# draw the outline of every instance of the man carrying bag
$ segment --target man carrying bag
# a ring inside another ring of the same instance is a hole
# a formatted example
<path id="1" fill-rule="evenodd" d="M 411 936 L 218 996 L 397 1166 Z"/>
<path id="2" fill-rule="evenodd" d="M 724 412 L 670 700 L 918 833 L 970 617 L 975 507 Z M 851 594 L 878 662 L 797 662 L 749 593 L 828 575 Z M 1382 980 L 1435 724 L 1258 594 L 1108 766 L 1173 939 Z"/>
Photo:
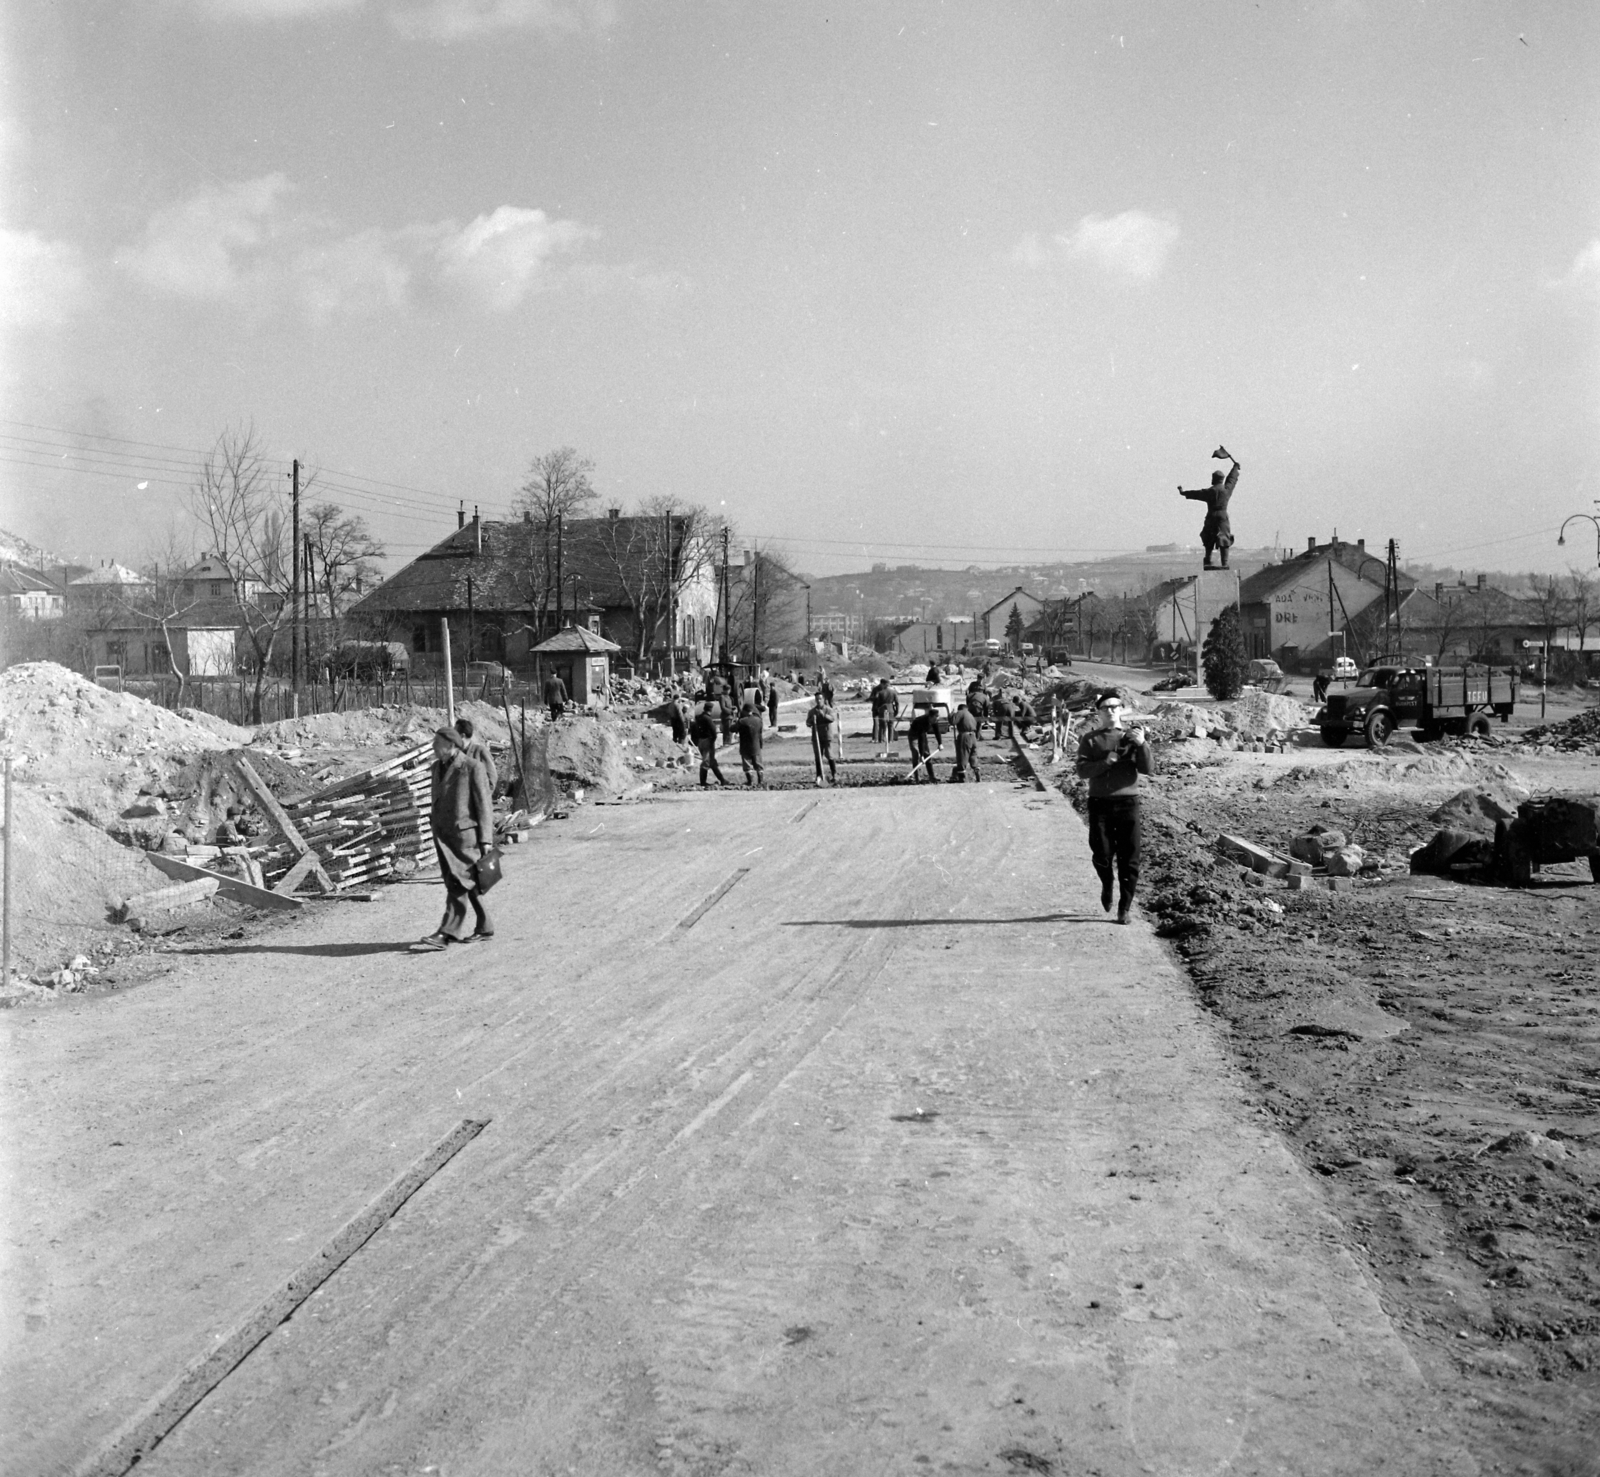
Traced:
<path id="1" fill-rule="evenodd" d="M 438 930 L 410 946 L 413 952 L 438 952 L 453 944 L 479 942 L 492 938 L 494 931 L 481 897 L 499 878 L 499 855 L 493 847 L 493 811 L 488 779 L 482 765 L 468 753 L 466 738 L 451 727 L 438 728 L 433 739 L 434 760 L 430 772 L 432 801 L 430 815 L 441 876 L 446 890 L 446 907 Z M 469 903 L 477 924 L 470 934 L 465 930 Z"/>

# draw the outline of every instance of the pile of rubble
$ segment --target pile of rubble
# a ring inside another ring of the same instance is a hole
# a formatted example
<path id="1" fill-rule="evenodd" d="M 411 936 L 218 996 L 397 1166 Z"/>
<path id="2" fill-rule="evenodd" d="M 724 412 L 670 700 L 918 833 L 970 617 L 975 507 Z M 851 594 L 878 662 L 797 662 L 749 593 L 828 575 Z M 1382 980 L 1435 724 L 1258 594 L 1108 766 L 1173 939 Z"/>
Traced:
<path id="1" fill-rule="evenodd" d="M 1528 744 L 1568 752 L 1600 754 L 1600 708 L 1591 708 L 1568 719 L 1552 724 L 1537 726 L 1526 731 L 1523 737 Z"/>
<path id="2" fill-rule="evenodd" d="M 54 662 L 24 663 L 0 672 L 0 746 L 10 753 L 18 770 L 31 776 L 49 778 L 120 762 L 125 764 L 148 754 L 187 754 L 230 747 L 228 740 L 209 725 L 196 723 L 131 694 L 107 690 Z"/>

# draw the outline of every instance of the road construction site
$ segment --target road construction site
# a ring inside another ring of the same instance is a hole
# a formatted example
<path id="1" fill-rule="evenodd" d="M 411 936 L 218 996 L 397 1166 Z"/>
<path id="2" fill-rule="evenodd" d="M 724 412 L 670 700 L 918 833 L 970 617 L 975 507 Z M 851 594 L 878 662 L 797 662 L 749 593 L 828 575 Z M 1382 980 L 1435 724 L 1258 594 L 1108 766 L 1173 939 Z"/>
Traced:
<path id="1" fill-rule="evenodd" d="M 94 694 L 65 688 L 10 736 L 44 735 L 12 801 L 19 831 L 48 819 L 94 867 L 95 896 L 34 913 L 35 975 L 0 1018 L 7 1058 L 6 1452 L 4 1472 L 108 1471 L 169 1412 L 186 1371 L 247 1326 L 345 1228 L 464 1122 L 482 1125 L 301 1303 L 194 1400 L 140 1463 L 155 1472 L 884 1471 L 1593 1473 L 1600 1416 L 1600 1000 L 1596 994 L 1597 889 L 1584 864 L 1546 866 L 1526 888 L 1494 886 L 1479 870 L 1413 875 L 1408 860 L 1445 826 L 1491 824 L 1531 797 L 1600 791 L 1600 759 L 1582 711 L 1554 730 L 1370 750 L 1322 747 L 1306 713 L 1255 697 L 1228 707 L 1143 694 L 1149 673 L 1090 667 L 1083 685 L 1121 684 L 1158 739 L 1136 925 L 1119 930 L 1100 912 L 1068 754 L 985 740 L 982 785 L 914 786 L 869 738 L 865 707 L 847 703 L 841 786 L 817 788 L 799 699 L 767 744 L 769 791 L 746 792 L 734 747 L 721 751 L 732 793 L 698 791 L 692 758 L 647 714 L 584 720 L 611 735 L 569 771 L 552 764 L 549 803 L 508 854 L 493 943 L 417 958 L 404 949 L 435 920 L 441 889 L 427 875 L 393 876 L 363 904 L 329 900 L 271 916 L 214 895 L 137 934 L 108 916 L 149 867 L 117 828 L 200 834 L 194 796 L 248 833 L 252 815 L 197 772 L 241 750 L 286 801 L 417 745 L 442 715 L 380 711 L 235 732 L 169 715 L 111 724 Z M 93 739 L 74 749 L 63 713 L 88 710 Z"/>

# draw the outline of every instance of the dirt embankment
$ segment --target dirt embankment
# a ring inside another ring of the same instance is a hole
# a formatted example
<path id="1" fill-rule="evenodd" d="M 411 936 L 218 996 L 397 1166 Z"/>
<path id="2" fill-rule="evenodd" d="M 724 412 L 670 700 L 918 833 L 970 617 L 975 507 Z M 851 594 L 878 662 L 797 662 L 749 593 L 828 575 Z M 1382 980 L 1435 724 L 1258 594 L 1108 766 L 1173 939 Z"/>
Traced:
<path id="1" fill-rule="evenodd" d="M 1296 1154 L 1326 1182 L 1328 1198 L 1378 1282 L 1386 1305 L 1435 1379 L 1453 1381 L 1476 1402 L 1474 1438 L 1487 1469 L 1573 1475 L 1600 1473 L 1600 899 L 1585 864 L 1547 869 L 1534 888 L 1513 890 L 1408 875 L 1406 857 L 1436 831 L 1431 814 L 1463 788 L 1596 794 L 1600 769 L 1595 757 L 1463 751 L 1331 756 L 1239 755 L 1178 758 L 1196 744 L 1168 748 L 1146 800 L 1144 907 L 1175 948 Z M 1349 891 L 1290 891 L 1218 855 L 1217 835 L 1228 831 L 1282 851 L 1314 825 L 1342 831 L 1384 865 Z M 1076 795 L 1069 769 L 1057 781 Z"/>
<path id="2" fill-rule="evenodd" d="M 244 729 L 204 714 L 173 713 L 133 694 L 107 690 L 54 663 L 28 663 L 0 672 L 0 750 L 13 759 L 12 960 L 15 982 L 0 981 L 0 1005 L 44 999 L 59 991 L 104 990 L 144 978 L 164 946 L 116 922 L 124 899 L 165 886 L 171 880 L 152 867 L 145 854 L 157 850 L 217 867 L 218 849 L 260 845 L 269 827 L 240 773 L 236 760 L 244 756 L 281 802 L 292 802 L 422 744 L 447 720 L 444 710 L 396 705 L 300 718 Z M 526 731 L 534 796 L 610 798 L 641 793 L 658 774 L 687 762 L 666 726 L 641 713 L 571 714 L 553 729 L 542 710 L 505 707 L 475 700 L 457 705 L 497 757 L 504 789 L 515 787 L 518 749 Z M 269 926 L 247 908 L 212 898 L 173 916 L 169 936 Z"/>

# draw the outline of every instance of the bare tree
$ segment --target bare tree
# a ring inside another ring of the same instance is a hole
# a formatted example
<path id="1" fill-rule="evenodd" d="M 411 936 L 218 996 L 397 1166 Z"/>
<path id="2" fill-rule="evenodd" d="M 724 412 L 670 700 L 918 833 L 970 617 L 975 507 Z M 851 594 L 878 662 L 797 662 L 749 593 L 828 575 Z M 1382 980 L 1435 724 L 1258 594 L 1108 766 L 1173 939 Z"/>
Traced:
<path id="1" fill-rule="evenodd" d="M 1549 645 L 1553 639 L 1556 628 L 1568 617 L 1570 606 L 1565 579 L 1556 575 L 1536 575 L 1529 578 L 1530 602 L 1536 615 L 1538 627 L 1543 631 L 1547 667 Z"/>
<path id="2" fill-rule="evenodd" d="M 385 557 L 385 547 L 371 534 L 362 516 L 348 514 L 337 504 L 324 501 L 302 512 L 301 529 L 307 547 L 306 578 L 311 610 L 317 612 L 319 599 L 325 603 L 329 639 L 334 646 L 341 640 L 341 619 L 347 607 L 380 582 L 379 561 Z"/>
<path id="3" fill-rule="evenodd" d="M 116 601 L 121 608 L 161 632 L 163 654 L 170 672 L 177 682 L 176 704 L 183 706 L 189 673 L 177 660 L 173 626 L 200 603 L 191 583 L 186 592 L 183 575 L 195 562 L 193 544 L 186 531 L 170 524 L 163 537 L 148 549 L 140 571 L 143 584 L 126 587 L 112 587 Z"/>
<path id="4" fill-rule="evenodd" d="M 221 432 L 190 487 L 190 506 L 212 552 L 228 567 L 234 602 L 252 652 L 255 680 L 251 721 L 260 723 L 262 690 L 279 635 L 289 622 L 289 509 L 278 471 L 269 465 L 253 425 L 244 425 Z"/>
<path id="5" fill-rule="evenodd" d="M 1570 567 L 1568 575 L 1568 612 L 1577 640 L 1576 662 L 1580 670 L 1587 670 L 1588 660 L 1584 648 L 1587 630 L 1596 621 L 1597 599 L 1600 595 L 1600 586 L 1595 577 L 1575 567 Z"/>
<path id="6" fill-rule="evenodd" d="M 527 515 L 534 524 L 545 531 L 553 531 L 559 519 L 573 517 L 586 511 L 598 498 L 590 480 L 595 466 L 592 460 L 581 456 L 573 447 L 565 446 L 545 453 L 532 461 L 527 478 L 518 491 L 515 509 L 518 513 Z"/>
<path id="7" fill-rule="evenodd" d="M 750 650 L 754 663 L 760 664 L 760 648 L 792 644 L 800 639 L 804 624 L 803 583 L 781 551 L 762 548 L 733 571 L 730 594 L 730 649 Z"/>

